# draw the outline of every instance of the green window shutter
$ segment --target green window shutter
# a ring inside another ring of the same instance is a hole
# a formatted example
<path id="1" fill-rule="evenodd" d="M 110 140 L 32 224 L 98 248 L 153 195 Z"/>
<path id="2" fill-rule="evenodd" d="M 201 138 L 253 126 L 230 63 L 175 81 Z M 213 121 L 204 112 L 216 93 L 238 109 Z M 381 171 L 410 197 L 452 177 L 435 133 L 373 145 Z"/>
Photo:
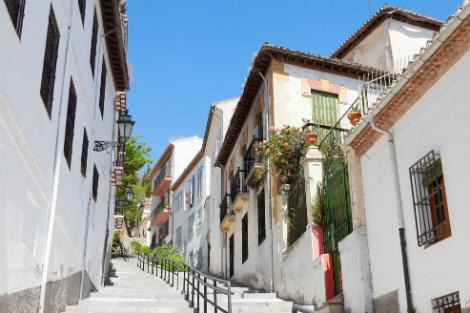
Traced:
<path id="1" fill-rule="evenodd" d="M 258 116 L 258 132 L 257 130 L 258 134 L 258 138 L 264 138 L 263 129 L 263 115 L 261 112 Z"/>
<path id="2" fill-rule="evenodd" d="M 337 121 L 339 117 L 339 108 L 338 99 L 337 95 L 322 92 L 312 91 L 312 122 L 315 123 L 329 126 L 333 126 Z"/>

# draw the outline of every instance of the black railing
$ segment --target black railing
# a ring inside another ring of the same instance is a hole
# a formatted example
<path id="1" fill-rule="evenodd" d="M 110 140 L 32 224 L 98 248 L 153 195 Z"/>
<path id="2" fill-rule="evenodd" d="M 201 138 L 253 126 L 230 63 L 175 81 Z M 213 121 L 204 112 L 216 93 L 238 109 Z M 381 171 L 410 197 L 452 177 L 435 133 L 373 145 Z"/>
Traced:
<path id="1" fill-rule="evenodd" d="M 123 215 L 124 211 L 124 207 L 127 205 L 127 201 L 125 199 L 121 199 L 117 198 L 115 200 L 115 207 L 114 214 L 117 215 Z"/>
<path id="2" fill-rule="evenodd" d="M 114 249 L 113 247 L 112 252 L 112 257 L 121 257 L 127 262 L 129 258 L 129 253 L 128 249 L 124 248 L 120 248 Z"/>
<path id="3" fill-rule="evenodd" d="M 247 187 L 245 183 L 245 171 L 238 168 L 237 172 L 236 172 L 232 178 L 230 185 L 230 193 L 231 199 L 235 199 L 238 194 L 241 193 L 246 193 L 247 191 Z"/>
<path id="4" fill-rule="evenodd" d="M 169 206 L 167 201 L 163 199 L 159 202 L 159 203 L 155 208 L 152 213 L 152 217 L 154 217 L 158 215 L 161 211 L 168 208 Z"/>
<path id="5" fill-rule="evenodd" d="M 220 204 L 220 222 L 222 223 L 223 220 L 225 216 L 229 213 L 230 213 L 228 197 L 229 199 L 230 195 L 231 194 L 226 194 L 224 198 L 222 200 Z"/>
<path id="6" fill-rule="evenodd" d="M 182 294 L 184 294 L 185 300 L 189 302 L 189 307 L 194 309 L 194 312 L 202 312 L 207 313 L 210 308 L 216 313 L 220 312 L 225 313 L 232 313 L 232 293 L 230 281 L 221 279 L 207 275 L 185 264 L 162 258 L 152 257 L 144 254 L 140 254 L 137 259 L 137 266 L 143 271 L 161 278 L 172 287 L 179 289 L 179 282 L 180 274 L 183 273 L 183 279 Z M 226 305 L 218 303 L 220 295 L 226 296 Z"/>
<path id="7" fill-rule="evenodd" d="M 125 147 L 124 143 L 119 143 L 117 147 L 116 158 L 114 162 L 114 165 L 117 167 L 124 167 L 125 157 Z"/>
<path id="8" fill-rule="evenodd" d="M 159 188 L 158 187 L 165 177 L 167 177 L 171 176 L 171 174 L 168 166 L 164 166 L 160 171 L 155 180 L 155 182 L 154 187 L 157 188 Z"/>
<path id="9" fill-rule="evenodd" d="M 249 175 L 251 171 L 255 164 L 258 164 L 262 162 L 260 157 L 257 154 L 255 150 L 255 145 L 259 143 L 264 140 L 262 138 L 258 138 L 254 137 L 253 138 L 246 152 L 244 157 L 244 161 L 245 171 L 246 175 Z"/>

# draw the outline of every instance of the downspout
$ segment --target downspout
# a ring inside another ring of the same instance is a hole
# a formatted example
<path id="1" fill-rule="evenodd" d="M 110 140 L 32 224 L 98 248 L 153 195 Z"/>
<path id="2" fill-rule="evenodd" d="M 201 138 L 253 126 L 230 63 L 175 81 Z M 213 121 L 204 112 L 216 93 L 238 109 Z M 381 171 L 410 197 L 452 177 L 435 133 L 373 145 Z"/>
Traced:
<path id="1" fill-rule="evenodd" d="M 271 271 L 270 288 L 270 292 L 274 292 L 274 236 L 273 225 L 272 202 L 272 174 L 271 161 L 269 158 L 267 161 L 267 195 L 268 193 L 267 203 L 269 211 L 269 227 L 271 234 L 270 247 L 270 263 Z M 266 140 L 270 140 L 269 124 L 270 126 L 270 110 L 269 103 L 270 105 L 269 90 L 269 84 L 265 78 L 260 71 L 257 72 L 263 81 L 264 87 L 264 99 L 266 116 L 265 125 L 265 132 Z"/>
<path id="2" fill-rule="evenodd" d="M 400 242 L 402 260 L 406 298 L 408 312 L 412 312 L 413 308 L 412 294 L 411 289 L 408 260 L 406 245 L 406 238 L 404 226 L 403 210 L 403 206 L 399 178 L 399 174 L 396 153 L 394 137 L 392 132 L 381 128 L 376 125 L 372 115 L 368 122 L 374 130 L 387 136 L 390 155 L 392 162 L 392 166 L 395 194 L 398 204 L 398 208 L 396 213 Z"/>
<path id="3" fill-rule="evenodd" d="M 52 194 L 50 208 L 45 249 L 45 253 L 41 281 L 41 286 L 38 313 L 43 313 L 44 309 L 47 283 L 50 261 L 52 250 L 53 233 L 56 217 L 59 182 L 59 175 L 61 163 L 61 149 L 59 149 L 59 139 L 62 111 L 62 107 L 64 92 L 65 79 L 70 43 L 70 36 L 72 25 L 74 2 L 70 1 L 70 11 L 69 22 L 67 27 L 67 31 L 63 70 L 62 71 L 62 76 L 60 96 L 59 107 L 57 121 L 57 128 L 55 144 L 55 154 L 53 170 L 53 175 Z"/>

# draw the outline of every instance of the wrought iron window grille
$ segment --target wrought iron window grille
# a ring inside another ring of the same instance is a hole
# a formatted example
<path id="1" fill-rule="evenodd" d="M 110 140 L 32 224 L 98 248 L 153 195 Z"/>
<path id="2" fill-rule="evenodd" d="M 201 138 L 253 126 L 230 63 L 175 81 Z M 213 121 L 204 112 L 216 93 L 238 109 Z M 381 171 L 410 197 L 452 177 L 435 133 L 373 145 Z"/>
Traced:
<path id="1" fill-rule="evenodd" d="M 414 212 L 418 246 L 427 246 L 451 235 L 445 192 L 441 161 L 439 153 L 431 151 L 409 168 L 410 180 L 412 189 Z"/>
<path id="2" fill-rule="evenodd" d="M 92 189 L 92 196 L 94 201 L 96 201 L 98 196 L 98 192 L 99 174 L 95 164 L 94 166 L 93 171 Z"/>
<path id="3" fill-rule="evenodd" d="M 81 173 L 83 177 L 86 177 L 87 167 L 88 151 L 89 145 L 89 141 L 86 130 L 84 127 L 83 138 L 82 148 L 81 163 Z"/>
<path id="4" fill-rule="evenodd" d="M 432 300 L 432 313 L 460 313 L 461 311 L 459 292 L 455 292 L 450 294 L 449 294 Z"/>

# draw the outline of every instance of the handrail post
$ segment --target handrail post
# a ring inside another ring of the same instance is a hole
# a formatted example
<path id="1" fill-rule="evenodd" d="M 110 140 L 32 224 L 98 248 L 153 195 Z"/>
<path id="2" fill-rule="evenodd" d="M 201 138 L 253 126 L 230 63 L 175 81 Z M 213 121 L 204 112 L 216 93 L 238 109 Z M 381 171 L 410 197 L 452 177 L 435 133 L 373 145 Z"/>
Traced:
<path id="1" fill-rule="evenodd" d="M 160 268 L 160 278 L 163 279 L 163 260 L 161 259 L 159 260 Z"/>
<path id="2" fill-rule="evenodd" d="M 197 276 L 198 276 L 197 285 L 197 290 L 196 288 L 197 294 L 197 308 L 196 312 L 199 313 L 200 307 L 200 274 L 198 271 Z"/>
<path id="3" fill-rule="evenodd" d="M 147 273 L 151 272 L 149 270 L 150 257 L 151 256 L 147 255 Z"/>
<path id="4" fill-rule="evenodd" d="M 228 284 L 228 307 L 227 309 L 228 313 L 232 313 L 232 309 L 231 294 L 231 283 L 229 279 Z"/>
<path id="5" fill-rule="evenodd" d="M 208 277 L 204 276 L 204 313 L 207 313 L 207 278 Z"/>
<path id="6" fill-rule="evenodd" d="M 171 261 L 172 278 L 171 287 L 174 287 L 174 282 L 175 270 L 174 261 Z"/>
<path id="7" fill-rule="evenodd" d="M 186 294 L 185 299 L 188 300 L 189 300 L 189 278 L 190 272 L 189 272 L 190 270 L 188 266 L 186 264 L 185 267 L 187 271 L 186 280 L 187 278 L 186 287 Z"/>
<path id="8" fill-rule="evenodd" d="M 192 284 L 191 299 L 191 307 L 194 307 L 194 290 L 195 278 L 193 270 L 191 268 L 192 274 Z"/>
<path id="9" fill-rule="evenodd" d="M 183 287 L 182 291 L 185 295 L 186 289 L 186 268 L 183 268 Z"/>
<path id="10" fill-rule="evenodd" d="M 214 313 L 217 313 L 218 309 L 217 304 L 217 292 L 216 288 L 217 286 L 217 282 L 215 279 L 213 282 L 214 288 L 215 286 L 214 291 Z"/>

